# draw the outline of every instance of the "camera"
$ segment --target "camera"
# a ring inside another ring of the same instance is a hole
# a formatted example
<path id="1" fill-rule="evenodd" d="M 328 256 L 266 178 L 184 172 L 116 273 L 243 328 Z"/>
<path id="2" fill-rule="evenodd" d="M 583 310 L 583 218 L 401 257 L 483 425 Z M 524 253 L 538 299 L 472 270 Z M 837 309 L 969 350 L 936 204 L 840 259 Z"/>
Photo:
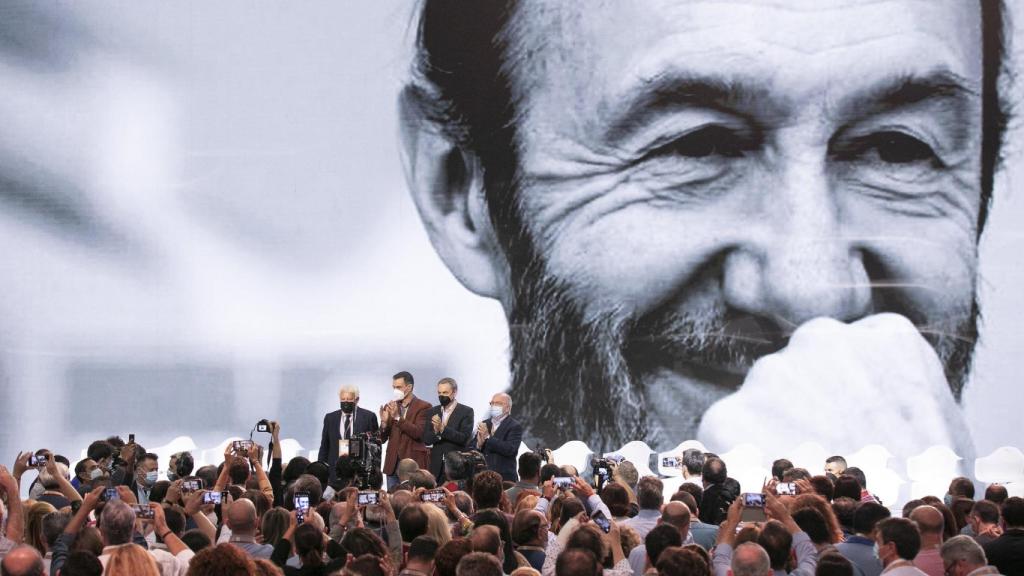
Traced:
<path id="1" fill-rule="evenodd" d="M 348 440 L 348 456 L 354 465 L 356 486 L 360 490 L 368 490 L 372 487 L 370 480 L 374 473 L 381 468 L 382 455 L 381 442 L 377 433 L 364 432 Z"/>
<path id="2" fill-rule="evenodd" d="M 34 467 L 41 468 L 45 467 L 48 461 L 48 456 L 44 453 L 40 454 L 30 454 L 28 462 L 28 465 Z"/>
<path id="3" fill-rule="evenodd" d="M 379 504 L 379 493 L 372 491 L 360 491 L 357 495 L 357 504 L 362 505 L 375 505 Z"/>
<path id="4" fill-rule="evenodd" d="M 256 432 L 270 432 L 270 425 L 268 419 L 261 419 L 256 425 Z"/>
<path id="5" fill-rule="evenodd" d="M 136 504 L 131 506 L 133 510 L 137 519 L 146 520 L 153 520 L 155 517 L 155 511 L 148 506 L 144 505 Z"/>
<path id="6" fill-rule="evenodd" d="M 470 450 L 468 451 L 452 451 L 444 454 L 444 464 L 447 477 L 449 480 L 456 483 L 459 490 L 465 490 L 470 480 L 480 471 L 487 469 L 486 461 L 482 453 L 476 450 Z"/>
<path id="7" fill-rule="evenodd" d="M 445 498 L 445 494 L 443 489 L 434 489 L 423 492 L 420 497 L 421 501 L 426 502 L 432 502 L 437 503 L 444 502 Z"/>
<path id="8" fill-rule="evenodd" d="M 606 481 L 610 478 L 613 465 L 613 461 L 608 458 L 594 458 L 591 462 L 591 467 L 595 476 L 596 476 L 602 481 Z"/>

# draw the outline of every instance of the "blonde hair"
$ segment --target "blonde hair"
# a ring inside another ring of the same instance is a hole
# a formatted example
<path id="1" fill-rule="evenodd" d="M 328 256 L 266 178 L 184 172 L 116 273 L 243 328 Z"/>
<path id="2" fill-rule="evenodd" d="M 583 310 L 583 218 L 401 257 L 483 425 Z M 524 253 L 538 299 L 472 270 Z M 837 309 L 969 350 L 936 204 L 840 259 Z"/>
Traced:
<path id="1" fill-rule="evenodd" d="M 446 514 L 438 506 L 431 504 L 426 504 L 423 507 L 427 514 L 428 520 L 426 535 L 437 541 L 439 547 L 444 545 L 451 540 L 451 528 Z"/>
<path id="2" fill-rule="evenodd" d="M 30 545 L 38 550 L 40 554 L 45 554 L 46 550 L 45 543 L 45 539 L 42 528 L 43 523 L 43 519 L 47 514 L 57 511 L 52 505 L 46 502 L 34 501 L 29 501 L 32 503 L 26 506 L 24 537 L 25 543 Z"/>
<path id="3" fill-rule="evenodd" d="M 104 572 L 104 576 L 161 576 L 155 560 L 149 553 L 138 545 L 132 543 L 115 548 L 111 553 Z"/>

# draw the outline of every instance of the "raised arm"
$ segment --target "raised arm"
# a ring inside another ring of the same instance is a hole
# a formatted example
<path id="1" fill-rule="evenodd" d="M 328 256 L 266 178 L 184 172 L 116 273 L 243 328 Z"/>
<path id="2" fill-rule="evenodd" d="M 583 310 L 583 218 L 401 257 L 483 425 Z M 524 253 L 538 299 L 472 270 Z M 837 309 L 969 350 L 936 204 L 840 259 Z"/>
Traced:
<path id="1" fill-rule="evenodd" d="M 0 465 L 0 488 L 7 494 L 8 504 L 7 533 L 7 538 L 12 541 L 19 544 L 23 541 L 24 527 L 24 513 L 21 500 L 19 483 L 17 479 L 9 473 L 5 466 Z M 23 457 L 19 454 L 18 461 Z M 27 453 L 24 460 L 27 462 Z"/>

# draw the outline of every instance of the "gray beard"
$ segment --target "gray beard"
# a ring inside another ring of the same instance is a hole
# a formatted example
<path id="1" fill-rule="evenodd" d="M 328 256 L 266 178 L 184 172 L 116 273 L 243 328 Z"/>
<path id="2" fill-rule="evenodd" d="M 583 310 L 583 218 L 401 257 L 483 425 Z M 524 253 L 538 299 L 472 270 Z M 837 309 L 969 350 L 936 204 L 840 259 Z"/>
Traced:
<path id="1" fill-rule="evenodd" d="M 715 401 L 739 388 L 744 374 L 758 357 L 783 349 L 789 336 L 769 321 L 726 309 L 724 305 L 683 315 L 675 301 L 636 318 L 614 313 L 586 314 L 583 303 L 574 299 L 564 285 L 543 273 L 518 284 L 509 314 L 511 394 L 516 401 L 516 418 L 523 422 L 529 445 L 539 442 L 552 450 L 571 440 L 581 440 L 596 452 L 615 450 L 631 440 L 644 440 L 654 450 L 666 450 L 694 436 L 704 411 Z M 978 303 L 953 326 L 928 324 L 906 304 L 890 298 L 884 310 L 908 316 L 933 346 L 943 364 L 953 394 L 958 400 L 967 376 L 977 336 Z M 698 380 L 711 381 L 713 385 L 695 385 L 679 389 L 654 384 L 660 371 L 719 366 L 728 371 L 697 374 Z"/>

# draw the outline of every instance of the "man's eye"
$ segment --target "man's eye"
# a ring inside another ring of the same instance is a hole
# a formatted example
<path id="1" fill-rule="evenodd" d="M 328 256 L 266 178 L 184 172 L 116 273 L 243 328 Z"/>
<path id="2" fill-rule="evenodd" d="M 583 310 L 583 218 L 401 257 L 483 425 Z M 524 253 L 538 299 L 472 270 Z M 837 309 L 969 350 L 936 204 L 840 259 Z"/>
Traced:
<path id="1" fill-rule="evenodd" d="M 889 131 L 873 134 L 861 140 L 859 145 L 862 155 L 873 153 L 877 155 L 877 159 L 884 163 L 895 164 L 906 164 L 935 161 L 937 158 L 933 150 L 929 145 L 914 137 L 900 132 Z"/>
<path id="2" fill-rule="evenodd" d="M 752 148 L 750 143 L 733 131 L 721 126 L 708 126 L 688 134 L 674 141 L 663 149 L 666 152 L 689 158 L 704 158 L 712 156 L 720 156 L 733 158 L 740 157 Z"/>

